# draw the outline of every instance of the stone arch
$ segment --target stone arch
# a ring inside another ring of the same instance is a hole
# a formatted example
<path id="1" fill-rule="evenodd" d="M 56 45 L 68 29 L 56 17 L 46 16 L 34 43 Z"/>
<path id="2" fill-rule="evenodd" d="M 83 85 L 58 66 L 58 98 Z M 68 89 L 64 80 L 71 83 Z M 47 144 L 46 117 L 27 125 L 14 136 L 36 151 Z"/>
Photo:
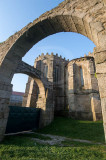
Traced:
<path id="1" fill-rule="evenodd" d="M 48 124 L 49 123 L 53 120 L 54 114 L 52 118 L 51 117 L 47 119 L 46 120 L 46 115 L 48 111 L 47 105 L 48 106 L 47 102 L 48 100 L 46 99 L 50 98 L 50 94 L 52 91 L 53 90 L 49 88 L 45 88 L 47 87 L 43 81 L 39 78 L 35 77 L 37 76 L 32 73 L 28 71 L 29 72 L 25 71 L 21 71 L 19 72 L 18 72 L 15 74 L 19 73 L 24 74 L 30 76 L 31 80 L 32 84 L 31 82 L 30 91 L 32 87 L 33 89 L 34 81 L 37 85 L 39 90 L 38 97 L 37 101 L 33 103 L 37 103 L 36 107 L 41 109 L 40 112 L 39 128 L 41 128 Z M 31 106 L 30 105 L 30 101 L 31 101 L 30 97 L 31 99 L 30 95 L 26 98 L 28 98 L 27 101 L 27 105 L 24 106 L 23 104 L 23 107 L 27 106 L 25 107 L 33 107 Z M 51 106 L 53 102 L 54 101 L 49 99 L 49 106 Z M 49 98 L 48 95 L 48 89 L 49 91 Z M 53 107 L 50 108 L 53 109 Z M 51 112 L 50 110 L 49 113 Z"/>
<path id="2" fill-rule="evenodd" d="M 45 88 L 46 90 L 45 86 L 41 80 L 42 79 L 39 79 L 33 76 L 32 75 L 29 71 L 29 74 L 27 71 L 26 73 L 20 72 L 20 73 L 30 76 L 33 80 L 34 81 L 35 81 L 39 89 L 39 94 L 43 95 L 42 96 L 42 98 L 46 98 L 46 91 Z M 17 74 L 17 73 L 16 72 L 16 74 Z"/>
<path id="3" fill-rule="evenodd" d="M 34 78 L 34 79 L 38 86 L 40 91 L 40 94 L 42 94 L 42 97 L 45 98 L 46 98 L 46 92 L 43 84 L 41 80 L 36 78 Z"/>
<path id="4" fill-rule="evenodd" d="M 99 88 L 102 102 L 102 106 L 105 132 L 106 130 L 106 96 L 106 90 L 103 89 L 106 88 L 102 84 L 102 83 L 105 78 L 106 81 L 106 70 L 105 72 L 103 68 L 106 66 L 105 60 L 106 62 L 106 31 L 105 27 L 106 21 L 106 12 L 105 8 L 106 6 L 106 2 L 103 0 L 93 0 L 95 1 L 89 0 L 65 0 L 65 1 L 55 8 L 45 13 L 37 19 L 30 23 L 25 27 L 21 30 L 12 36 L 4 42 L 0 44 L 0 81 L 2 89 L 0 93 L 1 104 L 0 104 L 2 109 L 3 108 L 3 114 L 7 112 L 5 110 L 3 107 L 4 103 L 7 107 L 10 94 L 8 91 L 8 96 L 6 96 L 2 97 L 2 92 L 6 92 L 9 90 L 5 88 L 5 86 L 9 86 L 6 88 L 11 88 L 11 87 L 10 83 L 19 62 L 22 58 L 27 52 L 31 48 L 38 42 L 44 38 L 50 35 L 60 32 L 76 32 L 86 36 L 87 37 L 95 43 L 96 47 L 95 51 L 94 49 L 95 55 L 96 67 L 98 76 Z M 3 126 L 2 127 L 3 132 L 6 128 Z M 6 117 L 5 119 L 7 119 L 8 115 L 8 113 Z M 3 135 L 4 132 L 1 134 Z"/>
<path id="5" fill-rule="evenodd" d="M 21 73 L 27 75 L 33 79 L 33 81 L 35 81 L 39 88 L 40 95 L 42 92 L 42 97 L 45 98 L 46 98 L 46 92 L 45 87 L 46 89 L 45 81 L 48 81 L 46 79 L 41 72 L 41 71 L 38 70 L 32 66 L 31 66 L 26 63 L 22 61 L 21 60 L 18 64 L 17 69 L 16 67 L 15 73 Z M 43 79 L 42 77 L 43 75 Z"/>

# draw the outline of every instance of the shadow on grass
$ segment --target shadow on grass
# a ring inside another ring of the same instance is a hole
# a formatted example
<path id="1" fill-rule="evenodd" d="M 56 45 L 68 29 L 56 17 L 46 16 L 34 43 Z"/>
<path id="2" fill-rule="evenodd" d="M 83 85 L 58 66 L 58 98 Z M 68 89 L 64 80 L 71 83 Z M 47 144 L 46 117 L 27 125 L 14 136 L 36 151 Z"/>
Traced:
<path id="1" fill-rule="evenodd" d="M 74 139 L 82 139 L 89 140 L 93 142 L 99 142 L 104 143 L 104 134 L 102 121 L 95 122 L 89 121 L 84 121 L 69 119 L 71 118 L 56 117 L 53 122 L 49 125 L 45 127 L 44 128 L 37 131 L 38 133 L 49 134 L 55 135 L 62 136 Z M 7 136 L 3 142 L 3 144 L 10 145 L 25 146 L 32 145 L 33 147 L 33 140 L 32 142 L 31 138 L 37 138 L 45 140 L 49 140 L 52 138 L 41 136 L 43 135 L 38 135 L 35 133 L 33 134 L 22 134 L 11 136 Z M 83 145 L 79 142 L 78 145 L 81 146 Z M 83 143 L 84 147 L 86 145 L 85 143 Z M 88 146 L 92 144 L 88 144 L 87 143 Z M 76 143 L 74 142 L 73 142 L 74 144 Z"/>
<path id="2" fill-rule="evenodd" d="M 69 138 L 78 139 L 83 139 L 92 141 L 96 142 L 100 142 L 104 143 L 105 141 L 104 137 L 103 122 L 101 121 L 94 122 L 90 121 L 72 120 L 74 119 L 60 117 L 56 117 L 52 123 L 44 128 L 37 131 L 39 133 L 50 134 L 64 136 Z"/>
<path id="3" fill-rule="evenodd" d="M 88 146 L 86 147 L 94 146 L 98 147 L 103 145 L 93 144 L 81 142 L 79 142 L 68 140 L 63 141 L 62 144 L 65 146 L 60 146 L 60 143 L 58 146 L 58 144 L 50 146 L 49 144 L 40 144 L 37 142 L 35 141 L 37 140 L 32 140 L 32 138 L 35 138 L 34 133 L 33 136 L 29 136 L 25 134 L 21 134 L 17 135 L 11 136 L 6 136 L 4 140 L 1 144 L 2 145 L 9 146 L 13 147 L 11 146 L 24 147 L 32 147 L 36 145 L 44 147 L 46 146 L 51 147 L 55 146 L 58 147 L 83 147 Z M 106 145 L 103 146 L 106 148 Z M 45 139 L 43 140 L 47 140 L 49 139 Z"/>

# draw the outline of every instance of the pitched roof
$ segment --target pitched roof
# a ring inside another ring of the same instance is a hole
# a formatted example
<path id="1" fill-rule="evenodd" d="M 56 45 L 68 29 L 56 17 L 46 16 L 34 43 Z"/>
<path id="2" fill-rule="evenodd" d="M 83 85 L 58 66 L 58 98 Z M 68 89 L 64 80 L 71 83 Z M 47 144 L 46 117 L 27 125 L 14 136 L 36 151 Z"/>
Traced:
<path id="1" fill-rule="evenodd" d="M 13 90 L 12 95 L 23 96 L 24 96 L 24 93 L 22 92 L 18 92 L 14 91 Z"/>

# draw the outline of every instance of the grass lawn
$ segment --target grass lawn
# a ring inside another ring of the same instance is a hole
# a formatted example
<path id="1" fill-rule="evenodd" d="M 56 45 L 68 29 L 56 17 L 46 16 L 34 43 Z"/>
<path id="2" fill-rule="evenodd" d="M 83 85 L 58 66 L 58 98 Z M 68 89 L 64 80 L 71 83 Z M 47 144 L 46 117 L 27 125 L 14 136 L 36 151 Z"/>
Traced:
<path id="1" fill-rule="evenodd" d="M 25 134 L 21 135 L 7 136 L 4 141 L 0 144 L 0 160 L 106 160 L 106 146 L 102 145 L 95 145 L 77 142 L 69 141 L 64 141 L 63 144 L 67 146 L 61 147 L 57 145 L 52 146 L 48 145 L 42 145 L 37 143 L 33 140 L 30 138 L 34 137 L 45 140 L 50 138 L 46 137 L 46 138 L 40 135 L 36 135 L 36 133 L 34 134 L 27 135 Z M 75 121 L 70 119 L 64 118 L 56 118 L 52 124 L 37 132 L 59 135 L 64 136 L 72 138 L 76 138 L 93 140 L 101 142 L 103 142 L 103 131 L 102 122 L 93 122 Z"/>
<path id="2" fill-rule="evenodd" d="M 105 140 L 104 137 L 103 122 L 101 121 L 93 122 L 91 121 L 87 121 L 75 120 L 69 118 L 57 117 L 50 125 L 42 129 L 37 131 L 38 132 L 48 134 L 58 135 L 67 137 L 75 139 L 83 139 L 92 141 L 97 142 L 103 142 L 103 144 Z"/>

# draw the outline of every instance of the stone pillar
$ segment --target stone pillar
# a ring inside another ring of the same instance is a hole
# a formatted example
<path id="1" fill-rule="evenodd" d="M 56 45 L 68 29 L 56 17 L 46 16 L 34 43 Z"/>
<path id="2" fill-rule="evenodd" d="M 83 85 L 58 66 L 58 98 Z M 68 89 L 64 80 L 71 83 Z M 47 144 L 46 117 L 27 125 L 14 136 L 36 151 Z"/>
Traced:
<path id="1" fill-rule="evenodd" d="M 89 66 L 90 80 L 90 87 L 92 91 L 91 95 L 90 93 L 91 101 L 91 107 L 93 119 L 93 121 L 101 120 L 102 118 L 101 104 L 99 92 L 98 84 L 98 80 L 97 80 L 95 72 L 96 72 L 95 69 L 95 64 L 93 59 L 92 58 L 89 62 Z"/>
<path id="2" fill-rule="evenodd" d="M 75 114 L 75 100 L 74 87 L 74 64 L 73 63 L 69 65 L 68 68 L 68 70 L 67 79 L 68 77 L 67 82 L 68 80 L 67 87 L 68 87 L 67 90 L 68 96 L 67 94 L 68 98 L 69 109 L 69 113 L 74 114 Z M 73 114 L 72 116 L 74 116 Z"/>
<path id="3" fill-rule="evenodd" d="M 48 80 L 48 81 L 53 82 L 53 58 L 52 56 L 49 60 L 48 67 L 48 78 L 47 76 Z"/>
<path id="4" fill-rule="evenodd" d="M 98 95 L 94 93 L 92 93 L 91 96 L 91 106 L 93 118 L 93 121 L 101 120 L 102 119 L 101 106 L 100 100 L 98 99 Z"/>
<path id="5" fill-rule="evenodd" d="M 37 108 L 41 108 L 40 119 L 39 127 L 42 128 L 45 126 L 46 126 L 52 122 L 54 118 L 54 109 L 53 94 L 53 90 L 51 89 L 47 89 L 47 92 L 46 97 L 42 97 L 38 99 L 37 106 Z"/>
<path id="6" fill-rule="evenodd" d="M 9 108 L 8 107 L 10 98 L 12 91 L 12 85 L 10 84 L 8 84 L 4 82 L 0 82 L 0 141 L 2 141 L 5 133 L 7 123 L 9 111 Z"/>
<path id="7" fill-rule="evenodd" d="M 37 92 L 39 91 L 38 87 L 33 78 L 29 77 L 28 81 L 26 85 L 26 90 L 24 95 L 23 100 L 22 106 L 25 107 L 31 107 L 36 108 L 36 102 L 38 97 L 38 93 Z"/>
<path id="8" fill-rule="evenodd" d="M 53 121 L 54 117 L 54 102 L 53 93 L 53 89 L 51 88 L 49 88 L 46 95 L 46 106 L 45 119 L 45 126 L 49 124 Z"/>
<path id="9" fill-rule="evenodd" d="M 94 52 L 95 57 L 96 67 L 96 71 L 98 82 L 99 89 L 101 100 L 102 111 L 103 119 L 104 130 L 105 136 L 105 142 L 106 140 L 106 50 L 102 51 L 96 51 L 96 48 L 95 50 L 95 54 Z"/>

